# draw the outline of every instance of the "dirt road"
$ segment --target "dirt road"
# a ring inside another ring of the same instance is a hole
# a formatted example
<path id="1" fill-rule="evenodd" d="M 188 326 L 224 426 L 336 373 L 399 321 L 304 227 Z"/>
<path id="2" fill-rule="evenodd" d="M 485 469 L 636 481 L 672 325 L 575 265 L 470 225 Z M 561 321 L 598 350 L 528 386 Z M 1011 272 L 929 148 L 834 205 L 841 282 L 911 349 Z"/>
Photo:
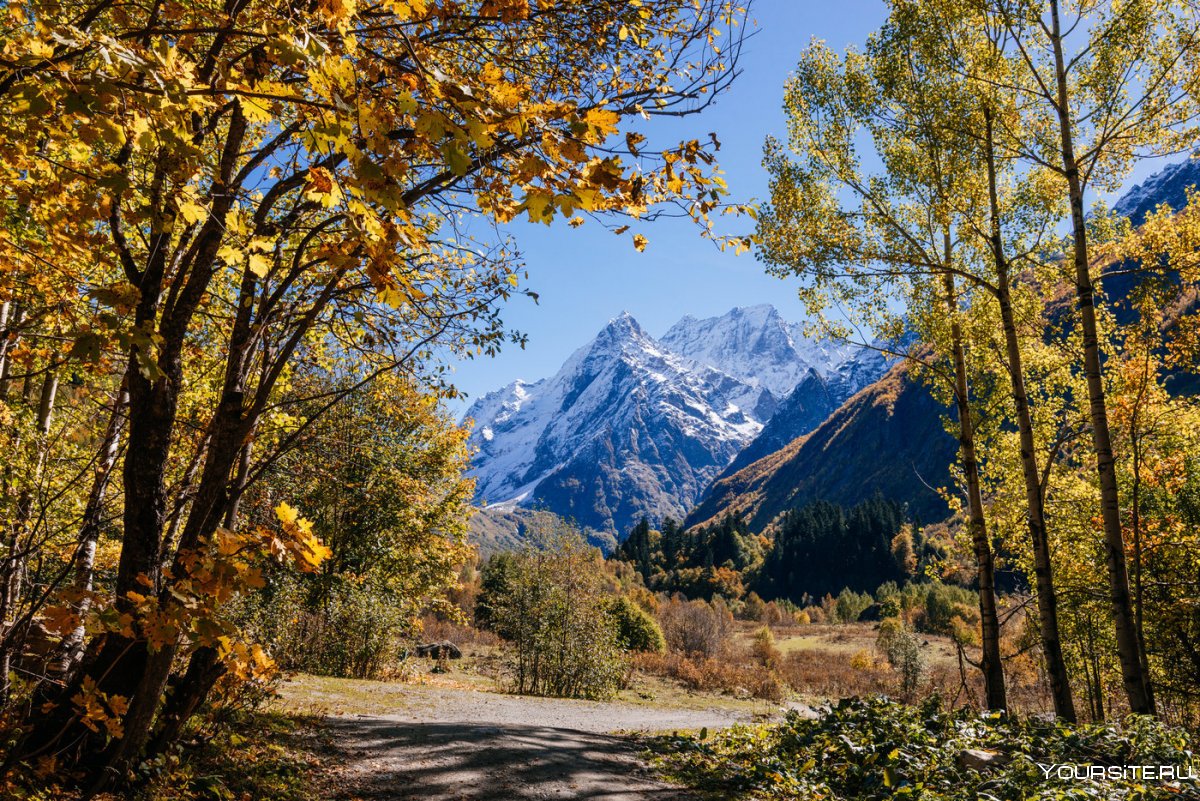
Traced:
<path id="1" fill-rule="evenodd" d="M 327 721 L 343 764 L 339 782 L 357 797 L 374 801 L 463 801 L 545 799 L 589 799 L 597 801 L 683 801 L 694 796 L 653 777 L 639 759 L 637 745 L 619 732 L 720 728 L 750 719 L 748 713 L 719 709 L 665 709 L 621 702 L 607 703 L 519 697 L 479 691 L 390 685 L 374 714 L 338 714 Z"/>

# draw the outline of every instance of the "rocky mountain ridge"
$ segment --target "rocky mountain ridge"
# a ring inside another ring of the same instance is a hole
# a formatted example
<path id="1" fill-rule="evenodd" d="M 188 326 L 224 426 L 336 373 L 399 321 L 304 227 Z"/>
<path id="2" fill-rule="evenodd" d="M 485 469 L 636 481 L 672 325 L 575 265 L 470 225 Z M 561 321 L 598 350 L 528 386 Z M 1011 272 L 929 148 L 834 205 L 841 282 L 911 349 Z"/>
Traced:
<path id="1" fill-rule="evenodd" d="M 883 361 L 864 357 L 856 347 L 805 340 L 799 325 L 785 321 L 772 306 L 741 307 L 715 318 L 684 317 L 657 340 L 626 313 L 612 320 L 592 342 L 575 352 L 554 376 L 534 382 L 517 381 L 478 400 L 465 415 L 475 422 L 471 442 L 477 451 L 472 468 L 480 504 L 545 509 L 599 530 L 622 534 L 643 515 L 655 520 L 685 516 L 712 481 L 762 432 L 780 410 L 797 406 L 793 391 L 819 383 L 825 398 L 809 415 L 795 414 L 773 428 L 789 441 L 817 424 L 851 394 L 883 373 Z"/>

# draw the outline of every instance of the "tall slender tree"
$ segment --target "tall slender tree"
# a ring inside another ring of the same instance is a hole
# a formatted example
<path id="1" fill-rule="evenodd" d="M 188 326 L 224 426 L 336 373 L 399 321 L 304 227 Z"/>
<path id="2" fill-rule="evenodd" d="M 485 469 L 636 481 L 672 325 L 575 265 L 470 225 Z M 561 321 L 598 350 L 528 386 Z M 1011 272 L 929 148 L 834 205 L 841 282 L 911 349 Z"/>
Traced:
<path id="1" fill-rule="evenodd" d="M 963 150 L 931 123 L 936 117 L 956 112 L 934 108 L 955 99 L 928 82 L 933 76 L 891 49 L 885 38 L 874 39 L 866 55 L 849 53 L 843 61 L 818 43 L 808 48 L 785 92 L 790 127 L 788 147 L 769 141 L 766 162 L 772 176 L 772 205 L 760 216 L 761 258 L 778 274 L 797 274 L 806 280 L 800 294 L 818 315 L 833 306 L 870 330 L 886 332 L 896 342 L 905 324 L 928 336 L 944 330 L 949 366 L 933 368 L 945 378 L 955 403 L 960 459 L 967 491 L 967 525 L 975 557 L 983 649 L 981 664 L 989 709 L 1007 707 L 995 590 L 995 568 L 980 485 L 974 437 L 975 424 L 961 324 L 959 278 L 971 278 L 956 251 L 961 221 L 953 200 L 966 189 L 960 178 L 970 173 Z M 885 164 L 882 173 L 866 175 L 854 150 L 861 133 L 868 136 Z M 824 317 L 829 328 L 842 337 L 852 335 L 845 322 Z M 896 319 L 889 305 L 898 300 L 905 305 L 907 320 Z M 843 204 L 841 193 L 850 193 L 856 205 Z"/>
<path id="2" fill-rule="evenodd" d="M 1018 95 L 1025 113 L 995 131 L 999 149 L 1057 175 L 1070 213 L 1070 256 L 1082 346 L 1082 370 L 1086 382 L 1108 572 L 1109 597 L 1125 689 L 1130 708 L 1136 713 L 1154 714 L 1153 693 L 1138 640 L 1130 592 L 1119 488 L 1107 405 L 1100 334 L 1096 316 L 1096 285 L 1086 206 L 1087 192 L 1116 186 L 1139 154 L 1190 150 L 1196 141 L 1195 104 L 1188 92 L 1194 73 L 1200 22 L 1193 4 L 1158 0 L 967 0 L 966 5 L 981 28 L 1002 31 L 1003 70 L 969 70 L 969 78 Z"/>

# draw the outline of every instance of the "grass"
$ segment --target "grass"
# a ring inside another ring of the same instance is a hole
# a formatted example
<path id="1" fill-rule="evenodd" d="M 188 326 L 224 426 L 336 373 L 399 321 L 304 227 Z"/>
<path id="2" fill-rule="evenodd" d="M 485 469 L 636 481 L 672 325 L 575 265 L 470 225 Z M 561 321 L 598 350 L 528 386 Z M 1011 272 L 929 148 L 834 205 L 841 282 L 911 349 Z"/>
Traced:
<path id="1" fill-rule="evenodd" d="M 785 657 L 793 653 L 819 651 L 848 659 L 860 651 L 874 651 L 878 632 L 876 623 L 851 623 L 834 625 L 818 624 L 774 630 L 776 646 Z M 931 634 L 920 634 L 921 639 L 929 644 L 927 659 L 931 664 L 942 663 L 953 665 L 957 663 L 956 649 L 949 637 Z M 759 625 L 742 626 L 737 635 L 740 645 L 748 646 Z"/>
<path id="2" fill-rule="evenodd" d="M 270 707 L 278 713 L 311 717 L 357 715 L 378 715 L 412 710 L 427 705 L 428 694 L 423 690 L 437 690 L 504 693 L 501 685 L 493 679 L 456 666 L 444 674 L 416 673 L 407 681 L 383 681 L 348 679 L 304 674 L 293 675 L 280 689 L 280 698 Z M 694 691 L 669 678 L 636 672 L 629 687 L 619 693 L 614 702 L 650 708 L 699 711 L 716 709 L 762 715 L 779 711 L 777 706 L 760 700 L 713 692 Z"/>
<path id="3" fill-rule="evenodd" d="M 632 704 L 665 709 L 694 710 L 710 710 L 715 709 L 747 713 L 760 716 L 778 712 L 779 706 L 759 699 L 739 697 L 724 693 L 691 690 L 675 680 L 661 676 L 638 672 L 629 688 L 621 691 L 617 700 Z"/>
<path id="4" fill-rule="evenodd" d="M 463 659 L 448 662 L 448 673 L 433 673 L 431 661 L 410 659 L 395 681 L 372 681 L 297 675 L 284 685 L 276 709 L 296 714 L 323 715 L 386 714 L 388 710 L 406 711 L 425 701 L 420 688 L 502 693 L 505 689 L 499 648 L 492 645 L 466 644 Z M 776 644 L 785 659 L 785 675 L 796 689 L 790 700 L 814 705 L 849 695 L 892 691 L 886 684 L 890 672 L 885 667 L 873 673 L 851 668 L 851 659 L 862 651 L 875 656 L 876 627 L 870 623 L 797 626 L 775 630 Z M 614 701 L 652 708 L 687 710 L 726 710 L 758 715 L 778 712 L 779 705 L 722 691 L 691 689 L 675 678 L 635 670 L 628 685 Z M 950 639 L 936 635 L 920 635 L 928 645 L 924 651 L 929 668 L 957 674 L 957 655 Z M 735 648 L 742 651 L 748 648 L 758 624 L 740 623 L 735 636 Z"/>

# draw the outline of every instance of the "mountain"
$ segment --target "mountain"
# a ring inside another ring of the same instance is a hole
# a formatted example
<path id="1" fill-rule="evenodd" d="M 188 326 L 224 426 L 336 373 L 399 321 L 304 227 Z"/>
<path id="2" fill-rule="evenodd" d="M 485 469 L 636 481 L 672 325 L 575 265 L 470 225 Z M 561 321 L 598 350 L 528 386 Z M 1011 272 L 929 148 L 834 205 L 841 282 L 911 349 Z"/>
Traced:
<path id="1" fill-rule="evenodd" d="M 762 530 L 782 512 L 816 499 L 851 505 L 878 493 L 887 499 L 907 503 L 911 511 L 928 522 L 944 518 L 947 507 L 931 487 L 951 486 L 949 469 L 956 457 L 957 443 L 944 429 L 941 421 L 946 412 L 920 383 L 912 381 L 904 364 L 893 367 L 882 379 L 855 395 L 816 427 L 812 423 L 838 396 L 829 379 L 814 374 L 804 378 L 760 433 L 715 482 L 685 521 L 688 526 L 703 524 L 732 511 L 746 516 L 751 530 Z M 1115 212 L 1129 217 L 1135 225 L 1163 202 L 1177 209 L 1187 203 L 1187 189 L 1200 184 L 1200 158 L 1192 158 L 1166 167 L 1126 193 L 1113 207 Z M 1132 312 L 1122 303 L 1138 280 L 1137 275 L 1106 276 L 1103 285 L 1119 321 L 1128 320 Z M 1172 392 L 1187 393 L 1200 391 L 1200 383 L 1187 373 L 1167 377 Z M 1074 305 L 1074 293 L 1067 293 L 1051 314 L 1068 314 Z M 813 426 L 811 434 L 789 438 L 790 431 Z M 860 374 L 868 378 L 876 366 L 868 364 Z M 848 373 L 848 365 L 843 365 L 833 380 Z M 1183 314 L 1200 304 L 1180 305 Z M 869 350 L 857 357 L 867 362 Z"/>
<path id="2" fill-rule="evenodd" d="M 574 353 L 555 376 L 532 383 L 519 381 L 479 399 L 466 414 L 475 422 L 471 442 L 476 449 L 472 472 L 477 482 L 476 501 L 504 509 L 519 507 L 547 510 L 602 532 L 624 534 L 640 517 L 681 519 L 734 457 L 752 442 L 800 382 L 812 374 L 841 388 L 849 385 L 858 366 L 851 347 L 818 345 L 806 340 L 770 306 L 754 306 L 709 319 L 683 318 L 657 341 L 626 313 L 610 322 L 591 343 Z"/>
<path id="3" fill-rule="evenodd" d="M 469 522 L 469 537 L 483 560 L 499 552 L 516 550 L 537 536 L 538 531 L 554 531 L 561 522 L 553 513 L 514 506 L 501 507 L 488 507 L 476 509 Z M 587 542 L 607 555 L 616 550 L 617 540 L 612 533 L 585 528 L 582 533 Z"/>
<path id="4" fill-rule="evenodd" d="M 477 449 L 472 472 L 477 481 L 477 499 L 483 503 L 541 508 L 574 519 L 581 525 L 604 531 L 624 531 L 643 515 L 681 517 L 712 478 L 763 426 L 754 409 L 776 405 L 769 391 L 750 386 L 719 371 L 663 349 L 630 315 L 624 314 L 609 323 L 589 345 L 575 352 L 554 377 L 530 384 L 519 381 L 478 401 L 467 414 L 476 422 L 471 441 Z"/>
<path id="5" fill-rule="evenodd" d="M 1200 185 L 1200 151 L 1191 158 L 1169 165 L 1132 188 L 1113 205 L 1113 212 L 1129 218 L 1134 226 L 1140 225 L 1147 214 L 1163 203 L 1169 204 L 1176 211 L 1187 205 L 1187 191 Z"/>
<path id="6" fill-rule="evenodd" d="M 744 516 L 751 531 L 762 531 L 782 512 L 817 499 L 850 506 L 878 495 L 908 504 L 910 511 L 927 521 L 943 519 L 949 510 L 934 488 L 950 485 L 949 469 L 956 454 L 956 442 L 942 427 L 943 408 L 924 385 L 912 379 L 905 363 L 892 367 L 883 378 L 853 396 L 810 433 L 714 483 L 701 504 L 689 514 L 685 523 L 688 527 L 705 524 L 732 512 Z"/>
<path id="7" fill-rule="evenodd" d="M 804 338 L 801 325 L 787 322 L 772 305 L 763 305 L 735 308 L 723 316 L 704 319 L 686 316 L 668 330 L 658 341 L 668 350 L 717 369 L 753 387 L 766 388 L 778 400 L 783 400 L 811 371 L 823 376 L 835 374 L 856 355 L 858 349 L 851 345 L 815 341 Z"/>
<path id="8" fill-rule="evenodd" d="M 808 369 L 755 439 L 736 456 L 717 479 L 725 478 L 758 460 L 782 448 L 797 438 L 814 430 L 846 401 L 859 391 L 877 380 L 887 371 L 888 362 L 880 351 L 849 346 L 844 361 L 823 372 L 817 368 Z"/>

